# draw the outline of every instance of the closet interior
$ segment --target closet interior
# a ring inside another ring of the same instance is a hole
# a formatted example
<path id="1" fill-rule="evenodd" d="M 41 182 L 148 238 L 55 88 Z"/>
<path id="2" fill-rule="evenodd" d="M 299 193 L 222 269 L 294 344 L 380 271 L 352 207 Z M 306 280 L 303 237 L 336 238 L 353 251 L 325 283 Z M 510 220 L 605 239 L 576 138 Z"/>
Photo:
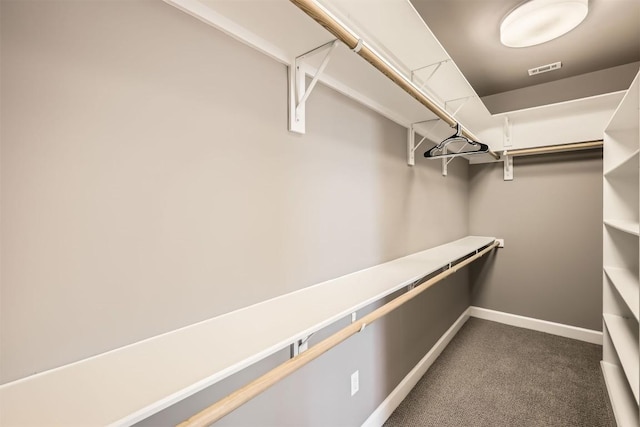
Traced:
<path id="1" fill-rule="evenodd" d="M 2 88 L 0 278 L 0 426 L 39 425 L 343 425 L 382 426 L 471 317 L 555 335 L 601 347 L 602 385 L 618 426 L 639 426 L 640 316 L 640 48 L 640 6 L 633 0 L 622 0 L 626 18 L 606 35 L 632 53 L 623 60 L 611 59 L 606 67 L 572 72 L 574 58 L 528 71 L 533 82 L 492 91 L 482 88 L 459 44 L 485 43 L 489 38 L 524 64 L 536 47 L 508 47 L 498 36 L 519 3 L 474 5 L 458 0 L 445 4 L 431 0 L 286 0 L 258 1 L 184 0 L 73 3 L 57 1 L 0 2 Z M 613 8 L 603 0 L 575 1 L 586 13 L 576 30 L 542 45 L 567 50 Z M 458 43 L 443 23 L 452 15 L 483 14 L 487 27 L 460 24 Z"/>

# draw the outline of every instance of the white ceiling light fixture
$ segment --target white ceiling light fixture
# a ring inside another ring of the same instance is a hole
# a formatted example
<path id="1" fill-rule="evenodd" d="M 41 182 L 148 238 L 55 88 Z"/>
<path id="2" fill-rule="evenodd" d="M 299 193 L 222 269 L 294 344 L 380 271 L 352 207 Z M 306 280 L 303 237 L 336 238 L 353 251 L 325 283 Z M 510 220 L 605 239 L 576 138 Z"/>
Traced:
<path id="1" fill-rule="evenodd" d="M 574 29 L 586 18 L 588 11 L 588 0 L 530 0 L 510 12 L 503 20 L 500 26 L 500 38 L 503 45 L 510 47 L 527 47 L 547 42 L 563 35 Z"/>

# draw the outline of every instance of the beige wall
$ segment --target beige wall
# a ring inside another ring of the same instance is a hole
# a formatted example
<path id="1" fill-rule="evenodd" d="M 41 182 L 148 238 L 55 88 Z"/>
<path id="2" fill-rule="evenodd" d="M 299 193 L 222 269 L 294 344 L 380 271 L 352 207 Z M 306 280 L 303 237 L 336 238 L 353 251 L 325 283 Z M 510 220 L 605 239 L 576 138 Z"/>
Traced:
<path id="1" fill-rule="evenodd" d="M 3 1 L 1 5 L 2 92 L 1 131 L 1 357 L 0 382 L 6 382 L 80 359 L 293 290 L 468 235 L 467 164 L 462 160 L 453 161 L 447 179 L 440 175 L 440 163 L 419 161 L 415 168 L 406 167 L 406 130 L 325 87 L 317 87 L 307 105 L 307 136 L 287 133 L 287 68 L 160 1 L 111 2 Z M 412 305 L 302 372 L 287 408 L 316 415 L 317 423 L 341 420 L 349 424 L 365 419 L 468 304 L 466 272 L 427 294 L 422 305 Z M 363 389 L 355 401 L 345 400 L 334 413 L 316 403 L 324 398 L 328 404 L 349 391 L 349 374 L 359 367 Z M 266 410 L 278 425 L 290 411 L 277 406 Z M 256 423 L 251 407 L 238 415 Z M 187 401 L 187 413 L 197 404 Z M 171 413 L 159 422 L 170 423 Z M 239 379 L 253 375 L 249 369 Z"/>
<path id="2" fill-rule="evenodd" d="M 539 157 L 519 157 L 514 160 L 514 181 L 504 181 L 502 163 L 470 166 L 470 233 L 505 238 L 505 249 L 471 266 L 472 305 L 595 330 L 602 330 L 602 152 L 591 151 Z"/>

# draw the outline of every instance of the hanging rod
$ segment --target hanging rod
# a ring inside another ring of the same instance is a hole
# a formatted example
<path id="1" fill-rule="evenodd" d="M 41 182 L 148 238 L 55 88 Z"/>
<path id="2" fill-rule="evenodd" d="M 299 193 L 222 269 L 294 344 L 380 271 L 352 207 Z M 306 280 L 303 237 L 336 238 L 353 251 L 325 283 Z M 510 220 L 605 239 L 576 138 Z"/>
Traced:
<path id="1" fill-rule="evenodd" d="M 359 55 L 381 72 L 451 127 L 455 127 L 458 123 L 452 116 L 433 101 L 409 79 L 394 66 L 371 48 L 366 43 L 322 6 L 312 0 L 289 0 L 294 4 Z M 476 141 L 479 139 L 463 127 L 463 135 L 472 140 Z M 489 149 L 488 153 L 496 159 L 500 159 L 500 155 Z"/>
<path id="2" fill-rule="evenodd" d="M 538 147 L 522 149 L 506 150 L 503 153 L 504 156 L 512 156 L 510 157 L 521 156 L 565 152 L 582 150 L 602 148 L 603 144 L 603 140 L 595 140 L 591 141 L 588 141 L 573 143 Z"/>
<path id="3" fill-rule="evenodd" d="M 309 363 L 355 334 L 362 331 L 367 326 L 414 298 L 435 284 L 455 273 L 462 268 L 499 246 L 500 242 L 494 239 L 494 242 L 472 256 L 451 267 L 382 306 L 303 352 L 285 362 L 231 394 L 210 406 L 178 425 L 178 427 L 205 427 L 217 421 L 297 370 Z"/>

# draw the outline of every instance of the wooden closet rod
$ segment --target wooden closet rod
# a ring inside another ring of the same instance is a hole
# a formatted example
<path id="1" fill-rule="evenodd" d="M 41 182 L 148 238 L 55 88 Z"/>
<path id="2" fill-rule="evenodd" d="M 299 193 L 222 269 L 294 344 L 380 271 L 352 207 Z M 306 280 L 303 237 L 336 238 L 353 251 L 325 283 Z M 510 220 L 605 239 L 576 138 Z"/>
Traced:
<path id="1" fill-rule="evenodd" d="M 409 94 L 426 107 L 442 120 L 452 127 L 458 123 L 450 114 L 435 103 L 410 80 L 400 72 L 391 64 L 367 46 L 365 42 L 360 39 L 313 0 L 290 0 L 293 3 L 337 38 L 347 45 L 350 49 L 357 53 Z M 464 136 L 475 141 L 479 140 L 467 130 L 463 128 L 462 132 Z M 493 156 L 496 160 L 500 159 L 500 155 L 489 149 L 489 154 Z"/>
<path id="2" fill-rule="evenodd" d="M 367 326 L 414 298 L 435 284 L 448 277 L 498 246 L 500 242 L 496 240 L 484 249 L 401 295 L 310 348 L 285 362 L 231 394 L 210 406 L 178 425 L 178 427 L 203 427 L 212 424 L 258 395 L 273 385 L 320 356 L 329 350 L 362 330 Z"/>
<path id="3" fill-rule="evenodd" d="M 503 152 L 503 156 L 524 156 L 529 155 L 544 154 L 574 151 L 590 149 L 602 148 L 603 144 L 603 140 L 596 140 L 592 141 L 588 141 L 566 144 L 539 147 L 523 149 L 507 150 Z"/>

